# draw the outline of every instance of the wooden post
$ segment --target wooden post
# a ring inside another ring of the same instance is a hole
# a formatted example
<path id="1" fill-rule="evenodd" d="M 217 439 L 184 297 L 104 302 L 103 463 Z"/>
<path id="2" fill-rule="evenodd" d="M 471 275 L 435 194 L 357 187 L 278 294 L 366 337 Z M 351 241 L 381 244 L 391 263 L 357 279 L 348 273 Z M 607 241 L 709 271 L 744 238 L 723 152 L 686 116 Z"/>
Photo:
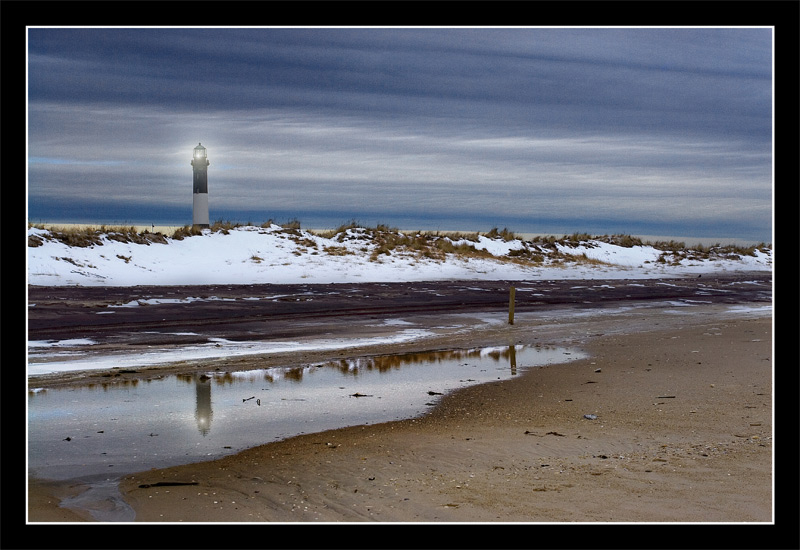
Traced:
<path id="1" fill-rule="evenodd" d="M 509 324 L 512 325 L 514 324 L 514 318 L 515 296 L 515 287 L 511 285 L 509 293 Z"/>

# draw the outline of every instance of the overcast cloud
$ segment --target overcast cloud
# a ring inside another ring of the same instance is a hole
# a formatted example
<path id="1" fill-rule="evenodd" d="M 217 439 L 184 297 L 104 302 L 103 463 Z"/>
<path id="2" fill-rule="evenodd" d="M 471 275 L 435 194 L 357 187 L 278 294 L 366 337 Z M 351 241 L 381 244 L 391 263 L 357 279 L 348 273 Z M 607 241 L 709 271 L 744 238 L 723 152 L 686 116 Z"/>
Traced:
<path id="1" fill-rule="evenodd" d="M 413 229 L 455 229 L 487 231 L 495 225 L 519 232 L 569 233 L 579 231 L 772 241 L 772 28 L 603 29 L 508 28 L 449 29 L 240 29 L 170 29 L 30 28 L 28 35 L 29 218 L 33 221 L 191 224 L 191 151 L 201 141 L 208 149 L 210 218 L 257 222 L 298 218 L 305 227 L 334 226 L 352 219 Z"/>

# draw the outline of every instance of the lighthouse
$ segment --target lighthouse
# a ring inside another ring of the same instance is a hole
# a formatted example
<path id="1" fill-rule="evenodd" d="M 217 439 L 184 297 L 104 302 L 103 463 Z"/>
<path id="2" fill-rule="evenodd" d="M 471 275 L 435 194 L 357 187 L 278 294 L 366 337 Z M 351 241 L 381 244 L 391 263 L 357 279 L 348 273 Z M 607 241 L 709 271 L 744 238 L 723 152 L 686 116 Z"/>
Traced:
<path id="1" fill-rule="evenodd" d="M 207 158 L 207 150 L 199 143 L 194 149 L 191 164 L 193 168 L 193 229 L 209 228 L 208 178 L 207 180 L 207 168 L 210 163 Z"/>

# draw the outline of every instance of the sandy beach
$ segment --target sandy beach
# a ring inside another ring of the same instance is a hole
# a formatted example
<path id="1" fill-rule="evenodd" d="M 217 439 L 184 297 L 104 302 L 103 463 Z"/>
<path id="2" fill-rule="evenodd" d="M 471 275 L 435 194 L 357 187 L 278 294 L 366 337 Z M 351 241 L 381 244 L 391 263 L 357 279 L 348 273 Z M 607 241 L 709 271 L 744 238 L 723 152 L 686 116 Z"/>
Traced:
<path id="1" fill-rule="evenodd" d="M 696 315 L 689 317 L 649 310 L 636 331 L 621 330 L 612 318 L 560 327 L 590 355 L 587 359 L 528 370 L 509 380 L 465 388 L 444 397 L 428 414 L 420 418 L 309 434 L 256 447 L 223 459 L 124 476 L 119 488 L 140 522 L 769 522 L 773 521 L 772 361 L 772 318 L 762 315 Z M 87 513 L 58 507 L 58 500 L 81 489 L 33 482 L 30 488 L 29 521 L 92 521 Z M 519 342 L 547 336 L 524 320 L 503 329 Z M 496 339 L 498 334 L 473 335 L 473 339 Z"/>

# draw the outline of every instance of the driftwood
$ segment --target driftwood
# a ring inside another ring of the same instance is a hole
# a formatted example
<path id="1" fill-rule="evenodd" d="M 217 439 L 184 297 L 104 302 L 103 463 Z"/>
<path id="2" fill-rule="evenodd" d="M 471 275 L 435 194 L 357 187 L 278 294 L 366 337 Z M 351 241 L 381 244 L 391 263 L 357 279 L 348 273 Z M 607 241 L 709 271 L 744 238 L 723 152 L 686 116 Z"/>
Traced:
<path id="1" fill-rule="evenodd" d="M 139 488 L 162 487 L 165 486 L 175 486 L 194 485 L 198 485 L 198 482 L 194 481 L 190 482 L 158 482 L 150 484 L 143 484 L 139 485 Z"/>

